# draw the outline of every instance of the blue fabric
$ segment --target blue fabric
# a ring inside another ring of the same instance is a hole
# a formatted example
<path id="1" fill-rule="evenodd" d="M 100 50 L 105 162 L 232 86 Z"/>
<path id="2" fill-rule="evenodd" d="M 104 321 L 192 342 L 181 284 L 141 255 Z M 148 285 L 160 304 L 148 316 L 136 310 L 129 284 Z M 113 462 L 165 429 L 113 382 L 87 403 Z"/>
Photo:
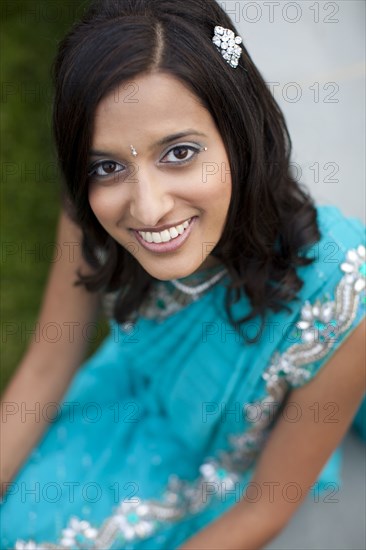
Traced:
<path id="1" fill-rule="evenodd" d="M 257 344 L 247 345 L 234 334 L 224 311 L 225 278 L 197 301 L 161 322 L 140 318 L 131 334 L 125 333 L 116 323 L 111 323 L 111 332 L 97 352 L 82 365 L 64 397 L 60 412 L 13 481 L 1 507 L 1 549 L 12 548 L 17 539 L 56 543 L 72 515 L 84 519 L 99 527 L 121 501 L 136 496 L 142 499 L 160 498 L 172 473 L 186 480 L 194 480 L 204 459 L 226 449 L 228 435 L 242 433 L 249 429 L 248 421 L 232 412 L 238 403 L 253 403 L 266 394 L 265 382 L 262 377 L 275 351 L 284 352 L 292 343 L 286 328 L 297 320 L 305 300 L 312 302 L 327 295 L 333 299 L 336 287 L 344 274 L 339 268 L 347 251 L 364 243 L 364 226 L 358 219 L 345 217 L 337 207 L 318 205 L 318 215 L 322 236 L 321 241 L 308 251 L 317 258 L 311 266 L 298 269 L 304 284 L 299 293 L 300 300 L 290 303 L 292 312 L 269 313 L 265 330 Z M 112 548 L 149 549 L 175 548 L 236 502 L 234 496 L 161 530 L 146 540 Z M 341 447 L 338 447 L 324 467 L 318 479 L 318 490 L 326 489 L 329 483 L 341 485 Z M 365 316 L 365 298 L 363 294 L 354 321 L 347 332 L 341 334 L 327 356 L 311 366 L 312 379 Z M 233 306 L 234 318 L 241 317 L 251 310 L 248 299 L 243 297 Z M 260 325 L 258 318 L 244 328 L 251 337 L 255 334 Z M 249 483 L 255 464 L 243 475 L 242 486 Z"/>
<path id="2" fill-rule="evenodd" d="M 365 441 L 366 441 L 366 397 L 365 397 L 362 402 L 356 415 L 353 422 L 352 426 L 356 433 Z"/>

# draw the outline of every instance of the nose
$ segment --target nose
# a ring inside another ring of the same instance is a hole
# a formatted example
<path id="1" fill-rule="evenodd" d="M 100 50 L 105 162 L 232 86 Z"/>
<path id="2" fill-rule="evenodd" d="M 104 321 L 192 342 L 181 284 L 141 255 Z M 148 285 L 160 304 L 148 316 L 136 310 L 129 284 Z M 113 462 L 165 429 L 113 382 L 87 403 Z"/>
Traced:
<path id="1" fill-rule="evenodd" d="M 161 180 L 162 174 L 154 174 L 145 170 L 140 167 L 139 171 L 131 185 L 130 214 L 135 224 L 140 227 L 152 227 L 161 224 L 160 220 L 164 219 L 167 214 L 173 209 L 174 204 L 174 200 L 170 192 Z"/>

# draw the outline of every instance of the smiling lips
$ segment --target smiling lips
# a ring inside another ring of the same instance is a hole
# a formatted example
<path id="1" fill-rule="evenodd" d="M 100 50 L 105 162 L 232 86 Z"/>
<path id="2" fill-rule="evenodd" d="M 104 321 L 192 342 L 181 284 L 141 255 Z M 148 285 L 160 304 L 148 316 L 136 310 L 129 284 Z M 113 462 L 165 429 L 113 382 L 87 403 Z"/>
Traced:
<path id="1" fill-rule="evenodd" d="M 150 243 L 154 242 L 155 243 L 169 242 L 170 240 L 174 239 L 180 235 L 183 234 L 184 230 L 188 227 L 190 222 L 192 218 L 189 219 L 182 224 L 170 228 L 160 232 L 150 232 L 138 231 L 138 232 L 146 242 Z"/>
<path id="2" fill-rule="evenodd" d="M 147 249 L 156 252 L 170 252 L 179 248 L 188 237 L 198 217 L 196 216 L 175 227 L 174 226 L 161 232 L 145 232 L 133 230 L 134 233 L 138 241 Z"/>

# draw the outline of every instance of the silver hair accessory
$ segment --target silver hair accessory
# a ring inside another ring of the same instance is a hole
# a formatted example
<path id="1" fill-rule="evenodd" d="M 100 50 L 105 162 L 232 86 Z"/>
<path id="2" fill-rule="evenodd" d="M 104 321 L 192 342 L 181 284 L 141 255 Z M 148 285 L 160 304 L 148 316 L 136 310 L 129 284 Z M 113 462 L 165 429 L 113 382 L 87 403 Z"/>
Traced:
<path id="1" fill-rule="evenodd" d="M 238 67 L 240 57 L 242 52 L 242 48 L 238 45 L 244 42 L 240 36 L 235 36 L 235 34 L 232 30 L 219 26 L 215 26 L 215 33 L 212 39 L 212 41 L 220 52 L 223 58 L 234 68 Z"/>
<path id="2" fill-rule="evenodd" d="M 138 154 L 136 150 L 133 146 L 134 145 L 130 145 L 131 153 L 135 158 Z"/>

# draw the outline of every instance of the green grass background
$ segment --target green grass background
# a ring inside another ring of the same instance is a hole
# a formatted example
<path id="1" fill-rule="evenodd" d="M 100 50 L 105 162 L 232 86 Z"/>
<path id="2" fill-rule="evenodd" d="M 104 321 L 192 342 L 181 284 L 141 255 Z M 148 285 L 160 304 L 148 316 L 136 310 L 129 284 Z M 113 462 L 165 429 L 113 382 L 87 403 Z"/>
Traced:
<path id="1" fill-rule="evenodd" d="M 60 205 L 60 182 L 57 172 L 51 132 L 52 87 L 51 68 L 58 44 L 68 29 L 88 5 L 88 0 L 1 0 L 0 4 L 1 14 L 1 130 L 1 263 L 2 273 L 1 296 L 1 369 L 0 392 L 4 389 L 26 348 L 31 336 L 29 332 L 35 325 L 54 247 L 56 226 Z M 96 348 L 102 337 L 91 348 L 90 353 Z"/>

